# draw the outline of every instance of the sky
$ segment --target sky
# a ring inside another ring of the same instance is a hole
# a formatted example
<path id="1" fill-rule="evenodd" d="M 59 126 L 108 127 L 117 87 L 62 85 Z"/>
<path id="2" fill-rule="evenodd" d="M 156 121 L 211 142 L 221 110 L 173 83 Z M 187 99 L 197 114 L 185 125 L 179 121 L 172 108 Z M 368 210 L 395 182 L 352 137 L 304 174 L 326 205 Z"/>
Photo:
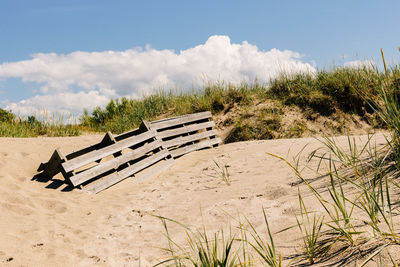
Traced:
<path id="1" fill-rule="evenodd" d="M 268 1 L 230 1 L 222 0 L 184 1 L 164 0 L 157 1 L 53 0 L 0 0 L 0 107 L 22 115 L 45 111 L 77 116 L 85 109 L 90 111 L 97 106 L 103 107 L 112 99 L 123 97 L 139 98 L 158 90 L 196 90 L 209 81 L 221 81 L 234 83 L 258 81 L 266 83 L 281 73 L 309 72 L 343 65 L 354 67 L 375 64 L 381 66 L 380 49 L 384 49 L 386 60 L 392 64 L 398 64 L 400 56 L 398 49 L 400 45 L 400 1 L 339 0 L 335 1 L 294 0 Z"/>

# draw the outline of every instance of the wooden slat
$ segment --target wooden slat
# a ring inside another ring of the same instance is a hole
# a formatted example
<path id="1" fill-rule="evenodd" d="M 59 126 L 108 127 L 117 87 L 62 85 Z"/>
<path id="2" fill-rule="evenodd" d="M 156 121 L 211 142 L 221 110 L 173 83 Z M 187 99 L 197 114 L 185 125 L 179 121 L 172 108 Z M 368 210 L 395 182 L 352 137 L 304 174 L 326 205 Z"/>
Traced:
<path id="1" fill-rule="evenodd" d="M 142 134 L 125 139 L 113 144 L 99 150 L 93 151 L 63 163 L 62 165 L 65 171 L 69 172 L 73 170 L 105 157 L 111 155 L 124 149 L 147 140 L 155 136 L 154 131 L 150 131 Z"/>
<path id="2" fill-rule="evenodd" d="M 46 169 L 49 163 L 50 162 L 41 162 L 37 170 L 37 172 L 38 172 L 42 171 Z"/>
<path id="3" fill-rule="evenodd" d="M 168 137 L 170 137 L 187 133 L 215 126 L 215 124 L 213 121 L 212 121 L 201 123 L 189 125 L 187 126 L 174 129 L 162 131 L 163 132 L 158 132 L 157 131 L 156 136 L 161 139 Z"/>
<path id="4" fill-rule="evenodd" d="M 76 186 L 99 175 L 117 167 L 130 161 L 140 157 L 151 151 L 152 151 L 161 146 L 160 141 L 156 140 L 156 141 L 146 144 L 139 148 L 121 155 L 108 161 L 99 164 L 91 168 L 81 172 L 69 178 L 71 182 L 75 187 Z"/>
<path id="5" fill-rule="evenodd" d="M 127 178 L 128 177 L 121 177 L 118 172 L 114 172 L 104 177 L 89 184 L 82 188 L 82 191 L 90 193 L 97 193 L 104 190 L 113 185 Z"/>
<path id="6" fill-rule="evenodd" d="M 168 150 L 162 150 L 158 152 L 147 158 L 142 160 L 139 162 L 124 169 L 118 172 L 123 176 L 130 176 L 139 171 L 160 160 L 169 156 L 170 154 Z"/>
<path id="7" fill-rule="evenodd" d="M 51 180 L 57 173 L 61 172 L 66 181 L 70 183 L 69 177 L 74 174 L 74 172 L 66 173 L 62 167 L 62 163 L 66 161 L 67 160 L 63 154 L 61 152 L 59 148 L 57 148 L 53 153 L 50 159 L 47 163 L 42 163 L 39 167 L 38 171 L 43 171 L 43 175 Z"/>
<path id="8" fill-rule="evenodd" d="M 75 158 L 93 151 L 96 150 L 100 149 L 113 143 L 113 139 L 114 140 L 111 133 L 109 132 L 108 131 L 100 142 L 94 145 L 78 150 L 66 155 L 66 158 L 69 160 Z"/>
<path id="9" fill-rule="evenodd" d="M 184 144 L 190 142 L 216 135 L 217 134 L 217 130 L 210 130 L 212 131 L 207 131 L 194 134 L 191 135 L 178 137 L 164 142 L 164 146 L 168 148 L 175 146 Z"/>
<path id="10" fill-rule="evenodd" d="M 97 193 L 123 180 L 137 172 L 162 159 L 168 156 L 170 152 L 163 150 L 145 159 L 118 172 L 112 174 L 90 184 L 85 187 L 84 191 L 92 193 Z"/>
<path id="11" fill-rule="evenodd" d="M 175 158 L 181 155 L 197 150 L 204 148 L 213 146 L 213 145 L 221 143 L 221 139 L 219 138 L 215 138 L 213 139 L 207 140 L 197 143 L 187 146 L 170 151 L 170 152 L 174 159 Z"/>
<path id="12" fill-rule="evenodd" d="M 58 147 L 53 153 L 49 161 L 42 166 L 42 163 L 41 166 L 43 167 L 39 167 L 39 169 L 43 169 L 43 173 L 46 177 L 51 178 L 61 171 L 61 164 L 65 159 L 65 158 Z"/>
<path id="13" fill-rule="evenodd" d="M 160 119 L 161 120 L 152 121 L 150 122 L 158 123 L 168 121 L 174 119 L 179 119 L 188 117 L 193 116 L 199 114 L 206 114 L 210 116 L 211 118 L 211 112 L 209 111 L 203 111 L 205 112 L 200 112 L 188 114 L 172 117 Z M 147 120 L 146 122 L 148 122 Z"/>
<path id="14" fill-rule="evenodd" d="M 157 164 L 157 165 L 152 168 L 144 173 L 139 175 L 140 176 L 135 176 L 133 180 L 135 183 L 140 182 L 148 178 L 156 175 L 167 169 L 175 163 L 174 159 L 172 158 L 169 159 L 158 163 Z"/>
<path id="15" fill-rule="evenodd" d="M 116 141 L 120 141 L 124 139 L 129 138 L 129 137 L 138 135 L 144 132 L 143 129 L 137 128 L 132 130 L 131 130 L 127 132 L 121 133 L 123 134 L 115 135 L 114 137 Z"/>
<path id="16" fill-rule="evenodd" d="M 204 119 L 211 118 L 211 112 L 207 111 L 203 112 L 191 114 L 173 118 L 156 121 L 150 122 L 150 129 L 156 130 L 170 127 L 181 124 L 187 123 Z"/>
<path id="17" fill-rule="evenodd" d="M 80 150 L 76 151 L 73 152 L 67 155 L 66 156 L 67 159 L 72 159 L 87 153 L 91 152 L 100 148 L 100 143 L 94 145 L 87 147 L 86 147 Z"/>

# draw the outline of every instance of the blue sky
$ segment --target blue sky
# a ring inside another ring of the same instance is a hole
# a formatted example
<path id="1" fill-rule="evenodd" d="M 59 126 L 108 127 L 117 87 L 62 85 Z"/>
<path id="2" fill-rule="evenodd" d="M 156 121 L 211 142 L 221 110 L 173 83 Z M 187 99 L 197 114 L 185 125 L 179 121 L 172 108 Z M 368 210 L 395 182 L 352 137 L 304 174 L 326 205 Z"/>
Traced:
<path id="1" fill-rule="evenodd" d="M 380 60 L 379 48 L 383 48 L 388 60 L 397 63 L 400 55 L 397 49 L 400 44 L 400 1 L 225 1 L 103 1 L 99 0 L 39 1 L 5 0 L 0 2 L 0 107 L 16 110 L 22 113 L 28 109 L 45 108 L 52 110 L 60 106 L 63 112 L 74 112 L 106 103 L 109 99 L 124 96 L 138 97 L 143 92 L 151 92 L 151 87 L 168 88 L 176 86 L 185 88 L 201 75 L 229 79 L 235 75 L 244 80 L 265 75 L 265 81 L 277 72 L 268 72 L 274 62 L 302 70 L 312 68 L 325 68 L 351 61 Z M 126 73 L 117 79 L 119 73 L 102 67 L 115 64 L 115 70 L 130 68 L 130 72 L 142 74 L 128 78 Z M 195 73 L 182 67 L 189 62 L 189 66 L 205 65 Z M 82 97 L 88 98 L 72 106 L 62 102 L 65 98 L 75 102 Z M 225 50 L 233 50 L 219 59 L 214 55 L 223 54 Z M 224 68 L 241 61 L 241 66 L 238 70 L 233 66 Z M 122 52 L 115 57 L 105 51 Z M 165 67 L 145 69 L 147 65 Z M 227 61 L 227 57 L 237 58 L 237 61 Z M 255 66 L 250 62 L 264 60 Z M 280 54 L 287 49 L 293 54 Z M 211 36 L 220 36 L 207 43 Z M 195 51 L 190 50 L 199 46 L 205 46 Z M 78 80 L 77 73 L 85 73 Z M 46 106 L 53 101 L 60 104 Z M 186 56 L 180 55 L 181 51 L 187 51 Z M 153 81 L 150 77 L 159 77 Z M 175 61 L 183 64 L 177 66 Z"/>

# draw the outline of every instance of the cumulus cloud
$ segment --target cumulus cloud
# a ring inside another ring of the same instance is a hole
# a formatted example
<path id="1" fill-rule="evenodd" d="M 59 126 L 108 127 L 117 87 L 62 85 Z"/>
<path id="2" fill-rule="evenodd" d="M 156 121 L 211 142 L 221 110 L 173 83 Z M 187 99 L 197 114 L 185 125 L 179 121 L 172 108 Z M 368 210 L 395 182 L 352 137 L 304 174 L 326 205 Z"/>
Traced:
<path id="1" fill-rule="evenodd" d="M 107 104 L 110 98 L 100 94 L 98 91 L 93 91 L 85 92 L 81 91 L 76 93 L 70 92 L 61 92 L 56 94 L 42 95 L 38 95 L 28 99 L 22 100 L 16 103 L 7 103 L 7 108 L 22 115 L 29 114 L 41 113 L 50 111 L 51 112 L 56 112 L 61 115 L 71 115 L 76 114 L 74 111 L 82 112 L 84 108 L 91 110 L 98 106 L 103 106 Z"/>
<path id="2" fill-rule="evenodd" d="M 24 82 L 37 83 L 40 90 L 40 95 L 14 103 L 8 103 L 6 108 L 23 113 L 37 108 L 75 113 L 80 113 L 85 108 L 90 110 L 97 105 L 104 106 L 110 99 L 123 96 L 136 98 L 161 88 L 172 88 L 189 89 L 202 87 L 205 81 L 227 81 L 233 83 L 247 82 L 252 81 L 256 78 L 262 82 L 267 82 L 283 71 L 290 73 L 297 72 L 315 72 L 315 68 L 309 63 L 303 62 L 299 53 L 287 50 L 283 51 L 276 49 L 268 51 L 261 51 L 257 47 L 245 41 L 240 44 L 232 44 L 228 36 L 211 36 L 205 43 L 176 53 L 172 50 L 157 50 L 149 47 L 143 48 L 137 48 L 121 51 L 85 52 L 79 51 L 68 54 L 43 53 L 35 54 L 28 60 L 13 62 L 7 62 L 0 64 L 0 79 L 19 78 Z"/>

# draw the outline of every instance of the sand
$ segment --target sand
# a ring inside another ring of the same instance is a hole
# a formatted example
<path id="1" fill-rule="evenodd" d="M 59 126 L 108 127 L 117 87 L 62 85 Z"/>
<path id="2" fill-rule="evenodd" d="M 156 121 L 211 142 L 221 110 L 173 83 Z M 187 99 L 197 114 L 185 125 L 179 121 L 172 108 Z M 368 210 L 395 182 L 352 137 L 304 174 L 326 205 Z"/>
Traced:
<path id="1" fill-rule="evenodd" d="M 304 161 L 306 154 L 322 144 L 313 138 L 254 141 L 229 144 L 212 149 L 194 152 L 178 159 L 174 166 L 157 176 L 138 183 L 130 178 L 96 195 L 86 194 L 77 189 L 70 191 L 62 181 L 62 176 L 56 176 L 53 181 L 33 180 L 40 162 L 47 161 L 56 147 L 60 147 L 65 154 L 102 140 L 100 134 L 87 136 L 55 138 L 44 137 L 34 138 L 0 138 L 0 265 L 5 266 L 140 266 L 151 266 L 166 257 L 160 248 L 168 246 L 161 221 L 152 215 L 162 215 L 194 227 L 205 224 L 211 232 L 237 223 L 234 218 L 245 215 L 261 233 L 265 232 L 262 209 L 266 211 L 273 232 L 296 224 L 295 213 L 298 209 L 297 195 L 298 179 L 284 162 L 265 153 L 269 152 L 290 158 L 308 144 L 302 153 Z M 298 230 L 293 229 L 275 235 L 278 248 L 284 256 L 294 254 L 299 251 L 296 247 L 300 242 Z M 223 165 L 227 164 L 231 180 L 231 186 L 222 181 L 214 160 Z M 182 228 L 170 223 L 171 234 L 178 243 L 184 244 L 185 236 Z M 318 204 L 304 185 L 299 185 L 310 208 L 319 209 Z M 305 170 L 306 178 L 317 177 L 316 172 Z M 375 137 L 377 144 L 384 144 L 384 137 L 380 134 Z M 347 137 L 338 137 L 339 143 L 347 143 Z M 356 139 L 363 143 L 368 137 L 361 136 Z M 311 166 L 316 166 L 317 162 L 312 162 Z"/>

